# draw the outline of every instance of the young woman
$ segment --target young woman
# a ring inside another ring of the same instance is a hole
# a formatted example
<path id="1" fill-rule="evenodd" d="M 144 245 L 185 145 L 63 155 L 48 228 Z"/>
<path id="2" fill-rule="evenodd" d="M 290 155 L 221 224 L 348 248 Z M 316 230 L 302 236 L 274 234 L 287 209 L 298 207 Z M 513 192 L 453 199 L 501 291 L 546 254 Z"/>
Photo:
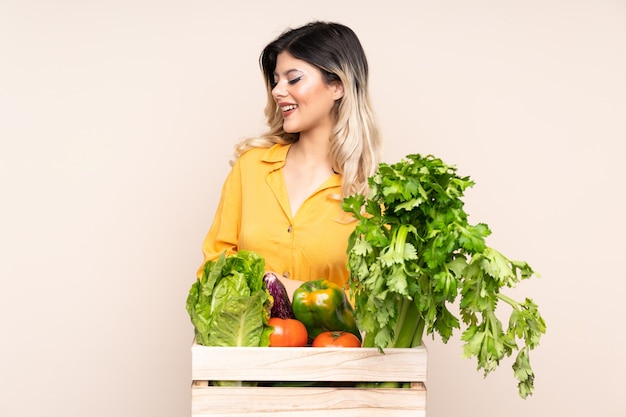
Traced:
<path id="1" fill-rule="evenodd" d="M 265 258 L 266 270 L 275 272 L 281 278 L 290 293 L 304 281 L 326 278 L 342 286 L 346 284 L 348 277 L 346 250 L 350 233 L 354 230 L 355 223 L 341 208 L 342 199 L 350 195 L 368 192 L 367 178 L 375 172 L 381 157 L 381 140 L 368 94 L 368 66 L 365 54 L 358 38 L 350 28 L 338 23 L 313 22 L 298 28 L 287 30 L 264 48 L 260 60 L 269 98 L 265 110 L 269 131 L 261 136 L 247 139 L 237 145 L 233 165 L 224 185 L 213 223 L 203 243 L 204 262 L 217 259 L 224 251 L 229 254 L 242 249 L 255 251 Z"/>

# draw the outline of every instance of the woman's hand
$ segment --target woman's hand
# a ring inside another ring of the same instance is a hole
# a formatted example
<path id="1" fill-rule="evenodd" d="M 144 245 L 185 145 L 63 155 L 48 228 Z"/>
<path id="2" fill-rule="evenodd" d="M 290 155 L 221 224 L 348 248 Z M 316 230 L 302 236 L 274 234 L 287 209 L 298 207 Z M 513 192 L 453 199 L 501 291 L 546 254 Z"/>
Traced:
<path id="1" fill-rule="evenodd" d="M 296 289 L 301 285 L 303 284 L 303 281 L 296 280 L 290 279 L 284 277 L 279 274 L 275 273 L 281 283 L 284 285 L 288 295 L 290 301 L 293 301 L 293 294 Z"/>

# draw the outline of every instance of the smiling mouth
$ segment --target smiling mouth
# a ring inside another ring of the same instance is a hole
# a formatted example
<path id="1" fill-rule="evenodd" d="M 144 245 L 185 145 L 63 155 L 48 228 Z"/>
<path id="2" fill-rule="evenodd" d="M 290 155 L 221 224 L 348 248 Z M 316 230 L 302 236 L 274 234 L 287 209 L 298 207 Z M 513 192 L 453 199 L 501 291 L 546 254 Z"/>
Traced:
<path id="1" fill-rule="evenodd" d="M 295 109 L 299 107 L 298 106 L 294 104 L 291 105 L 283 106 L 282 105 L 281 109 L 283 112 L 287 112 Z"/>

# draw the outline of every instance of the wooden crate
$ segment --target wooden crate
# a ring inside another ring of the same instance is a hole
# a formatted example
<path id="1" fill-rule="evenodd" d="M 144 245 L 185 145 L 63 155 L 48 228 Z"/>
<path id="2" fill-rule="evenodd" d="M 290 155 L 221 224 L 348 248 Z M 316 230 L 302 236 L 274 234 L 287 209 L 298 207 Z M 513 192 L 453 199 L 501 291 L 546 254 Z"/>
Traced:
<path id="1" fill-rule="evenodd" d="M 373 348 L 279 348 L 209 347 L 197 345 L 194 341 L 192 349 L 191 417 L 209 416 L 218 417 L 377 417 L 426 417 L 426 403 L 427 349 L 422 346 L 410 349 L 385 349 L 384 354 Z M 243 381 L 305 381 L 316 382 L 316 386 L 296 387 L 241 386 L 234 387 L 214 386 L 209 382 L 220 380 Z M 355 383 L 364 381 L 375 382 L 409 382 L 410 388 L 358 388 Z"/>

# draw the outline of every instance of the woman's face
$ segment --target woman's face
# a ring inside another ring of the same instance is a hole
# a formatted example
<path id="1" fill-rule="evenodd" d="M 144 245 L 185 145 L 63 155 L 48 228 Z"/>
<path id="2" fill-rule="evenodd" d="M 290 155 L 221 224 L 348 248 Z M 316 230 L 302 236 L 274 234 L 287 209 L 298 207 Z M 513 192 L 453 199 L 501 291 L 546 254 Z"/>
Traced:
<path id="1" fill-rule="evenodd" d="M 341 83 L 337 82 L 330 84 L 325 84 L 321 71 L 316 67 L 303 60 L 296 59 L 286 51 L 277 55 L 276 67 L 274 73 L 274 85 L 272 93 L 274 99 L 282 111 L 283 119 L 283 128 L 285 132 L 305 134 L 311 133 L 329 136 L 333 126 L 334 121 L 331 111 L 336 101 L 343 96 L 343 89 Z"/>

